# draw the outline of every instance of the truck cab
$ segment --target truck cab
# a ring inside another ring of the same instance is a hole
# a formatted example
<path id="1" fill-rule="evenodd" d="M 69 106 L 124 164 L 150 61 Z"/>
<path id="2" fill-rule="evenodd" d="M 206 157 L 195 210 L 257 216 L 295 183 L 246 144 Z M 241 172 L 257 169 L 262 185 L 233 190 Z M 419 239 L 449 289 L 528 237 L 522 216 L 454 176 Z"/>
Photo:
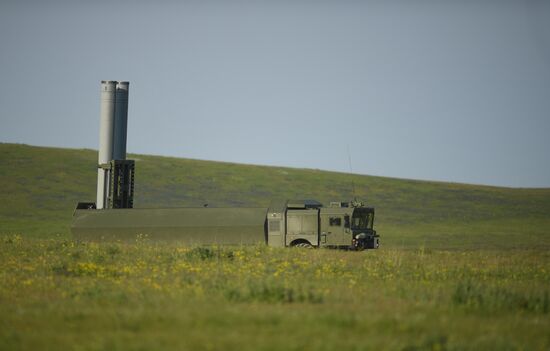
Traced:
<path id="1" fill-rule="evenodd" d="M 366 207 L 363 203 L 355 201 L 351 202 L 331 202 L 328 207 L 314 200 L 299 200 L 297 201 L 288 201 L 281 207 L 272 206 L 268 211 L 266 222 L 267 240 L 270 246 L 324 247 L 363 250 L 379 248 L 379 237 L 373 227 L 374 223 L 374 208 Z"/>

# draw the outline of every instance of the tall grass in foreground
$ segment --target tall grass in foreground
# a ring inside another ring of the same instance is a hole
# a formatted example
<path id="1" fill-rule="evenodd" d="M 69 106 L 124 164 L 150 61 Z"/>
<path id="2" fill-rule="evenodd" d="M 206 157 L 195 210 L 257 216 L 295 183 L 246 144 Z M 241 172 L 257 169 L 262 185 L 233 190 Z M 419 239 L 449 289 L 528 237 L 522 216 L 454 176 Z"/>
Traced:
<path id="1" fill-rule="evenodd" d="M 326 250 L 276 249 L 264 246 L 250 247 L 185 247 L 174 244 L 155 244 L 141 238 L 133 244 L 107 243 L 79 243 L 62 239 L 48 240 L 26 239 L 16 235 L 0 237 L 0 349 L 71 349 L 94 350 L 140 349 L 237 350 L 332 350 L 336 349 L 375 350 L 509 350 L 544 350 L 550 347 L 549 329 L 550 252 L 535 250 L 484 251 L 385 250 L 362 252 L 349 252 Z"/>

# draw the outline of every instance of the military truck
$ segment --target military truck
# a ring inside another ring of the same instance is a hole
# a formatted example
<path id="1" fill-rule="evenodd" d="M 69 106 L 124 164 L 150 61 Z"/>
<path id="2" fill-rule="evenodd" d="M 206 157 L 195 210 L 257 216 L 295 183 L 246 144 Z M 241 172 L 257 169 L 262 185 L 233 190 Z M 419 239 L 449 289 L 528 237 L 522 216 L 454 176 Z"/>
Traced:
<path id="1" fill-rule="evenodd" d="M 204 207 L 134 209 L 134 184 L 135 162 L 126 158 L 127 121 L 129 82 L 101 81 L 100 141 L 99 146 L 97 192 L 97 202 L 79 202 L 74 212 L 71 230 L 74 237 L 80 240 L 134 240 L 139 237 L 155 240 L 175 240 L 191 244 L 230 244 L 235 245 L 265 243 L 271 246 L 322 247 L 364 249 L 379 247 L 379 237 L 373 228 L 374 210 L 357 201 L 345 202 L 332 202 L 326 207 L 314 200 L 284 202 L 280 205 L 272 205 L 268 208 L 220 208 Z"/>
<path id="2" fill-rule="evenodd" d="M 374 209 L 366 207 L 363 203 L 355 201 L 349 202 L 331 202 L 327 208 L 317 201 L 311 200 L 309 201 L 288 201 L 284 207 L 279 210 L 270 207 L 267 214 L 267 243 L 272 246 L 322 247 L 339 248 L 352 248 L 358 250 L 379 248 L 379 237 L 373 228 L 374 220 Z"/>
<path id="3" fill-rule="evenodd" d="M 71 230 L 75 239 L 88 241 L 111 240 L 134 240 L 139 237 L 146 239 L 175 241 L 190 245 L 218 244 L 223 245 L 246 245 L 264 243 L 274 247 L 323 247 L 361 250 L 379 248 L 379 237 L 373 228 L 374 210 L 357 201 L 349 202 L 331 202 L 327 208 L 313 199 L 304 201 L 287 201 L 281 206 L 273 205 L 268 208 L 248 208 L 242 207 L 224 208 L 202 207 L 145 209 L 125 208 L 95 209 L 95 203 L 79 203 L 74 213 Z"/>

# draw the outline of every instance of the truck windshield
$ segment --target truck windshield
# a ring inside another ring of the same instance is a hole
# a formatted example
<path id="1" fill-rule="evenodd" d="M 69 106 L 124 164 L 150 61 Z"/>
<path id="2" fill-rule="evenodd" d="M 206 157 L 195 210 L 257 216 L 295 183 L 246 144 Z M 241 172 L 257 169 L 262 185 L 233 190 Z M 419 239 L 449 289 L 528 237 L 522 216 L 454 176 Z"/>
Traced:
<path id="1" fill-rule="evenodd" d="M 355 208 L 353 214 L 351 222 L 351 229 L 372 229 L 373 227 L 374 213 L 372 209 L 362 208 Z"/>

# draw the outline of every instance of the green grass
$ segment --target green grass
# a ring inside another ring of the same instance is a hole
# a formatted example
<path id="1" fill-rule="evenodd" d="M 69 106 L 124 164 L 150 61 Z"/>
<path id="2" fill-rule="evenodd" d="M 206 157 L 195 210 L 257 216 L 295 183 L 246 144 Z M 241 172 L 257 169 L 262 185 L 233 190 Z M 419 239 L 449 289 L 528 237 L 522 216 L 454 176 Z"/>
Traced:
<path id="1" fill-rule="evenodd" d="M 291 198 L 314 198 L 323 202 L 351 199 L 351 180 L 356 184 L 357 197 L 377 208 L 375 226 L 381 236 L 381 249 L 365 252 L 326 250 L 276 249 L 261 245 L 256 247 L 187 247 L 174 243 L 156 243 L 142 237 L 131 243 L 76 243 L 67 232 L 75 203 L 94 199 L 97 153 L 92 150 L 71 150 L 0 143 L 0 350 L 457 350 L 550 350 L 550 189 L 518 189 L 385 178 L 313 170 L 255 166 L 132 154 L 137 161 L 136 207 L 201 206 L 268 206 L 270 202 Z"/>
<path id="2" fill-rule="evenodd" d="M 474 251 L 414 250 L 385 249 L 380 251 L 352 252 L 328 250 L 275 249 L 264 246 L 192 248 L 138 241 L 134 244 L 80 244 L 67 240 L 26 239 L 20 236 L 5 236 L 0 243 L 0 264 L 2 268 L 0 290 L 0 347 L 7 350 L 58 349 L 93 350 L 379 350 L 546 350 L 550 345 L 550 254 L 545 250 Z"/>

